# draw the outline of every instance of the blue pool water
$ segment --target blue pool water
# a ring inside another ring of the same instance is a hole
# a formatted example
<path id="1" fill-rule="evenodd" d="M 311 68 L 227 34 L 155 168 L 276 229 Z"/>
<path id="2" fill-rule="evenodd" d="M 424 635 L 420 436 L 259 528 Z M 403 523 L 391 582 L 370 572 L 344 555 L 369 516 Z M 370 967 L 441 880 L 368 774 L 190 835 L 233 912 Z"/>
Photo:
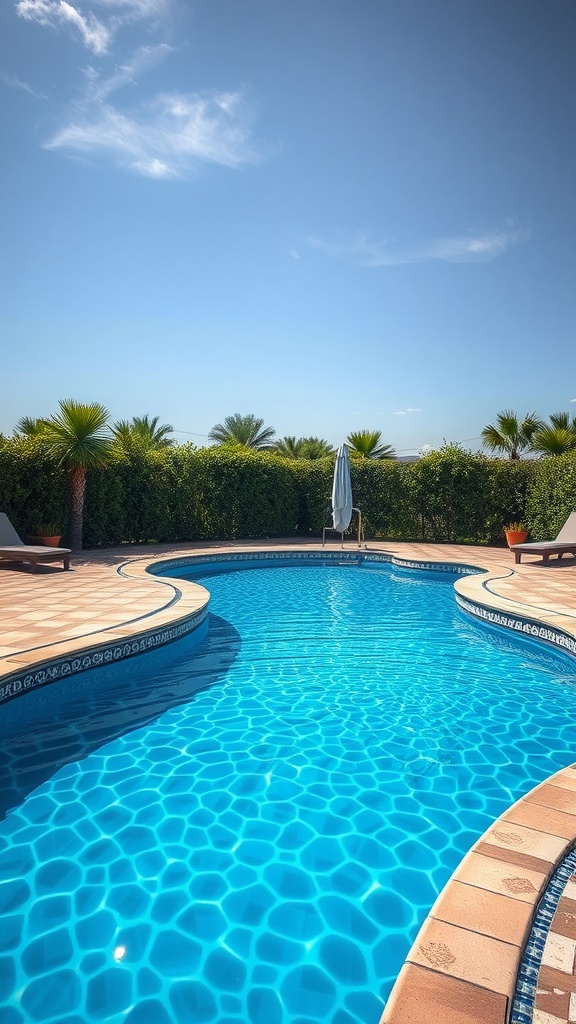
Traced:
<path id="1" fill-rule="evenodd" d="M 0 764 L 7 815 L 0 826 L 0 1024 L 120 1024 L 377 1024 L 383 1003 L 420 924 L 464 852 L 504 808 L 543 778 L 574 759 L 575 661 L 469 619 L 455 606 L 452 575 L 372 566 L 298 565 L 205 576 L 201 579 L 212 595 L 209 631 L 200 642 L 69 679 L 14 702 L 4 714 L 4 733 L 19 728 L 14 740 L 4 742 Z"/>

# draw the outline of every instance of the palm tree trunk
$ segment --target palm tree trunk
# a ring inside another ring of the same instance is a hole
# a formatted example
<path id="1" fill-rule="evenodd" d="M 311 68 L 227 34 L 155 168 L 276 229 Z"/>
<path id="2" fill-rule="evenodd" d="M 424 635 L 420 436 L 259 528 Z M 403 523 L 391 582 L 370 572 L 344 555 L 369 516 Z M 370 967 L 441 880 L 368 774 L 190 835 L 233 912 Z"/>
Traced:
<path id="1" fill-rule="evenodd" d="M 82 550 L 83 513 L 84 499 L 86 483 L 86 474 L 84 468 L 80 467 L 69 471 L 70 487 L 71 487 L 70 498 L 70 514 L 69 537 L 70 547 L 74 550 Z"/>

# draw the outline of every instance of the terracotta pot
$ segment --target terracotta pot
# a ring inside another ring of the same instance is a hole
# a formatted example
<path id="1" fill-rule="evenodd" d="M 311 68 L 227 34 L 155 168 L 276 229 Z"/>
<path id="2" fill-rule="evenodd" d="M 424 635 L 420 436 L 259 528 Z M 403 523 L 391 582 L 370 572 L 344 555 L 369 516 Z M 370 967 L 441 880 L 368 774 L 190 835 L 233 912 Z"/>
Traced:
<path id="1" fill-rule="evenodd" d="M 61 536 L 34 536 L 34 542 L 42 546 L 46 546 L 59 547 L 61 540 Z"/>
<path id="2" fill-rule="evenodd" d="M 505 534 L 508 545 L 510 547 L 515 544 L 519 544 L 524 542 L 528 535 L 528 531 L 505 531 Z"/>

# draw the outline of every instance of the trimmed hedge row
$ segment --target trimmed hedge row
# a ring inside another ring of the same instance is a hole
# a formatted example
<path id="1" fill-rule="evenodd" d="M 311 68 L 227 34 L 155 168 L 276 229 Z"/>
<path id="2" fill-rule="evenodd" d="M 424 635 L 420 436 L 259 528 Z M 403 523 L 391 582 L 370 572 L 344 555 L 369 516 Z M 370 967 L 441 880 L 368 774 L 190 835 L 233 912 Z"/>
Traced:
<path id="1" fill-rule="evenodd" d="M 105 546 L 127 542 L 168 542 L 292 536 L 320 536 L 324 525 L 328 525 L 334 458 L 315 461 L 289 460 L 265 453 L 222 447 L 197 449 L 191 444 L 150 452 L 134 450 L 129 456 L 119 454 L 105 470 L 88 473 L 84 525 L 85 547 Z M 449 445 L 412 463 L 352 459 L 353 503 L 362 510 L 366 537 L 504 545 L 503 525 L 510 521 L 523 521 L 534 539 L 552 538 L 576 505 L 576 453 L 533 461 L 513 461 L 489 458 Z M 66 525 L 69 484 L 64 473 L 54 467 L 33 439 L 0 439 L 0 505 L 24 538 L 38 522 L 55 521 Z"/>

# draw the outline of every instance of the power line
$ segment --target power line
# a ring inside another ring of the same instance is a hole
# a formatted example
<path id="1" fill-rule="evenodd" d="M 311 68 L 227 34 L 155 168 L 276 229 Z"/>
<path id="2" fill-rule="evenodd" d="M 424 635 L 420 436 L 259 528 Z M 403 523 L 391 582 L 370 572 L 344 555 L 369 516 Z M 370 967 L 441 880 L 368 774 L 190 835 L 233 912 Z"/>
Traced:
<path id="1" fill-rule="evenodd" d="M 206 435 L 201 433 L 187 431 L 173 428 L 173 432 L 183 434 L 187 436 L 198 437 L 210 439 L 210 435 Z M 415 452 L 419 451 L 425 446 L 423 445 L 416 446 L 406 449 L 396 449 L 400 454 L 404 453 Z M 459 440 L 451 443 L 462 444 L 472 441 L 481 440 L 481 436 L 478 436 Z"/>
<path id="2" fill-rule="evenodd" d="M 179 433 L 184 434 L 190 436 L 202 437 L 209 438 L 209 435 L 205 435 L 200 433 L 196 433 L 178 429 L 173 427 L 173 433 Z"/>
<path id="3" fill-rule="evenodd" d="M 477 436 L 479 437 L 474 437 L 451 442 L 449 443 L 458 444 L 463 444 L 472 441 L 481 440 L 481 436 Z M 416 451 L 420 451 L 425 445 L 418 446 L 407 449 L 396 449 L 399 453 Z"/>

